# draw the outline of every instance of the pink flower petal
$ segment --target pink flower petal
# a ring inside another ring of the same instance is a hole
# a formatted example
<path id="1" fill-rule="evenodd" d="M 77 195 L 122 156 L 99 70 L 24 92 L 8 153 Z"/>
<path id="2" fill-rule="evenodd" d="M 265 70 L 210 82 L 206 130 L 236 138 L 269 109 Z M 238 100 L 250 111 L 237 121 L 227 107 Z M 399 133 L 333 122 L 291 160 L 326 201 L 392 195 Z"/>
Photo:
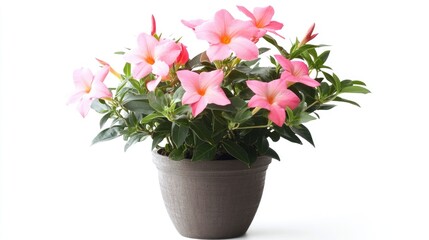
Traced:
<path id="1" fill-rule="evenodd" d="M 139 48 L 138 48 L 130 50 L 128 53 L 127 52 L 124 56 L 124 60 L 129 63 L 136 64 L 140 63 L 144 61 L 145 55 L 143 51 Z"/>
<path id="2" fill-rule="evenodd" d="M 196 102 L 200 101 L 201 97 L 197 92 L 193 91 L 186 91 L 183 96 L 182 99 L 182 104 L 192 104 Z"/>
<path id="3" fill-rule="evenodd" d="M 301 100 L 299 98 L 295 93 L 288 89 L 287 88 L 286 93 L 284 98 L 286 99 L 286 103 L 284 107 L 288 107 L 293 110 L 294 109 L 298 106 Z"/>
<path id="4" fill-rule="evenodd" d="M 293 70 L 293 66 L 290 60 L 288 59 L 287 59 L 281 55 L 276 54 L 275 56 L 274 54 L 275 59 L 277 60 L 284 70 L 288 72 L 292 72 Z"/>
<path id="5" fill-rule="evenodd" d="M 157 39 L 154 37 L 145 33 L 141 33 L 138 37 L 137 42 L 140 49 L 141 47 L 141 49 L 145 56 L 154 56 L 154 52 L 153 51 L 158 44 L 159 43 Z"/>
<path id="6" fill-rule="evenodd" d="M 196 73 L 188 70 L 179 70 L 181 71 L 177 71 L 177 75 L 182 86 L 185 90 L 186 91 L 197 91 L 195 90 L 199 88 L 199 74 Z"/>
<path id="7" fill-rule="evenodd" d="M 86 92 L 82 90 L 82 91 L 75 92 L 69 99 L 67 102 L 67 104 L 70 104 L 80 101 L 80 100 L 86 93 Z"/>
<path id="8" fill-rule="evenodd" d="M 247 81 L 246 82 L 247 85 L 255 94 L 260 95 L 265 95 L 265 94 L 267 91 L 267 87 L 268 87 L 267 83 L 261 81 L 255 80 L 249 80 Z"/>
<path id="9" fill-rule="evenodd" d="M 210 61 L 221 60 L 222 60 L 230 56 L 231 52 L 232 52 L 228 45 L 218 44 L 216 45 L 212 45 L 207 49 L 206 53 Z"/>
<path id="10" fill-rule="evenodd" d="M 205 98 L 208 103 L 218 104 L 217 105 L 223 106 L 227 105 L 231 103 L 230 101 L 225 94 L 222 89 L 218 87 L 218 88 L 215 89 L 211 88 L 207 89 L 205 96 L 204 94 L 204 100 Z"/>
<path id="11" fill-rule="evenodd" d="M 265 28 L 274 33 L 275 33 L 274 30 L 278 30 L 282 29 L 284 25 L 281 23 L 276 21 L 272 21 L 267 25 L 266 24 Z"/>
<path id="12" fill-rule="evenodd" d="M 93 100 L 86 97 L 83 97 L 80 101 L 77 106 L 77 110 L 78 110 L 82 117 L 85 117 L 88 113 Z"/>
<path id="13" fill-rule="evenodd" d="M 198 39 L 204 40 L 208 41 L 211 44 L 218 44 L 220 41 L 220 35 L 221 33 L 216 32 L 215 29 L 215 24 L 212 22 L 206 22 L 200 25 L 195 28 L 195 34 Z"/>
<path id="14" fill-rule="evenodd" d="M 105 79 L 109 72 L 110 68 L 110 66 L 109 65 L 106 65 L 94 76 L 94 80 L 92 81 L 97 81 L 104 82 Z"/>
<path id="15" fill-rule="evenodd" d="M 297 81 L 305 85 L 312 87 L 316 87 L 320 86 L 320 83 L 314 79 L 313 79 L 308 76 L 302 76 L 304 77 L 299 77 L 299 81 Z"/>
<path id="16" fill-rule="evenodd" d="M 151 65 L 146 63 L 147 62 L 141 62 L 136 65 L 135 65 L 133 70 L 132 73 L 133 78 L 138 79 L 140 79 L 146 76 L 152 71 L 152 67 Z"/>
<path id="17" fill-rule="evenodd" d="M 249 100 L 248 105 L 250 108 L 257 107 L 263 108 L 269 110 L 271 105 L 270 104 L 267 100 L 266 97 L 261 96 L 257 95 L 255 95 Z"/>
<path id="18" fill-rule="evenodd" d="M 285 109 L 280 107 L 276 105 L 272 105 L 271 109 L 270 110 L 270 114 L 269 112 L 268 118 L 274 123 L 279 126 L 282 126 L 284 123 L 286 118 Z"/>
<path id="19" fill-rule="evenodd" d="M 195 28 L 205 22 L 206 22 L 206 20 L 198 19 L 194 20 L 181 20 L 182 24 L 183 24 L 188 27 L 194 30 L 195 30 Z"/>
<path id="20" fill-rule="evenodd" d="M 257 58 L 259 54 L 257 46 L 251 41 L 247 39 L 239 37 L 240 38 L 235 38 L 231 40 L 231 42 L 229 46 L 236 54 L 238 58 L 240 58 L 244 60 L 253 60 Z"/>
<path id="21" fill-rule="evenodd" d="M 293 69 L 292 74 L 296 76 L 308 76 L 308 69 L 307 65 L 303 62 L 299 61 L 289 61 L 292 63 L 293 67 Z"/>
<path id="22" fill-rule="evenodd" d="M 227 34 L 232 38 L 240 37 L 248 39 L 252 39 L 258 31 L 259 29 L 255 27 L 252 23 L 238 20 L 236 20 L 229 25 L 228 24 Z M 253 44 L 256 46 L 254 43 Z"/>
<path id="23" fill-rule="evenodd" d="M 161 78 L 163 77 L 159 76 L 154 80 L 150 80 L 152 81 L 147 82 L 146 86 L 149 91 L 154 91 L 155 89 L 161 81 L 163 79 Z"/>
<path id="24" fill-rule="evenodd" d="M 213 86 L 217 86 L 216 87 L 220 86 L 223 80 L 224 75 L 223 71 L 218 69 L 210 72 L 201 72 L 199 76 L 199 84 L 201 88 L 205 89 L 209 88 Z"/>
<path id="25" fill-rule="evenodd" d="M 92 85 L 91 90 L 88 94 L 88 95 L 91 99 L 96 98 L 108 98 L 112 97 L 112 94 L 105 84 L 103 82 L 96 80 L 94 80 Z"/>
<path id="26" fill-rule="evenodd" d="M 156 75 L 163 77 L 167 76 L 169 73 L 169 66 L 164 62 L 160 60 L 157 60 L 152 66 L 152 73 L 154 73 Z"/>
<path id="27" fill-rule="evenodd" d="M 192 104 L 191 103 L 192 115 L 195 117 L 201 113 L 206 107 L 208 103 L 207 102 L 204 98 L 201 98 L 200 100 Z"/>
<path id="28" fill-rule="evenodd" d="M 242 6 L 237 6 L 238 9 L 248 17 L 252 19 L 252 21 L 256 23 L 256 20 L 254 15 L 246 8 Z"/>
<path id="29" fill-rule="evenodd" d="M 85 90 L 91 86 L 94 76 L 90 70 L 86 68 L 80 68 L 82 69 L 78 69 L 73 72 L 73 78 L 75 87 L 80 90 Z"/>
<path id="30" fill-rule="evenodd" d="M 154 56 L 156 60 L 160 60 L 170 65 L 174 62 L 179 55 L 181 51 L 181 49 L 179 45 L 178 45 L 173 41 L 167 40 L 169 41 L 163 41 L 158 45 L 156 47 L 154 51 Z"/>
<path id="31" fill-rule="evenodd" d="M 262 7 L 256 7 L 254 10 L 254 15 L 257 20 L 258 25 L 263 26 L 265 26 L 269 24 L 274 14 L 274 10 L 272 6 L 267 6 L 269 7 L 260 8 Z"/>

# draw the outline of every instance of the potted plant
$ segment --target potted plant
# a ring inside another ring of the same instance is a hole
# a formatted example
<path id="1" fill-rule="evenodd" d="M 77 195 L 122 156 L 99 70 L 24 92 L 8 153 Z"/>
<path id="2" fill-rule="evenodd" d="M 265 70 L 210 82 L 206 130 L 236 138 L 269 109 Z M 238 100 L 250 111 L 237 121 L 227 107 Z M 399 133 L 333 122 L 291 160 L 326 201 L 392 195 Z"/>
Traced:
<path id="1" fill-rule="evenodd" d="M 356 102 L 342 97 L 343 93 L 369 93 L 363 81 L 343 80 L 337 76 L 327 64 L 329 50 L 320 50 L 327 46 L 308 43 L 315 37 L 313 24 L 304 37 L 291 42 L 287 48 L 279 41 L 285 41 L 279 32 L 284 24 L 273 20 L 274 10 L 271 6 L 249 10 L 239 5 L 237 9 L 247 16 L 247 20 L 236 19 L 225 9 L 218 10 L 210 20 L 182 20 L 188 31 L 194 31 L 196 38 L 208 42 L 208 48 L 190 59 L 186 45 L 191 43 L 176 39 L 168 39 L 157 33 L 155 20 L 152 16 L 152 30 L 150 34 L 142 33 L 138 36 L 137 45 L 118 54 L 123 55 L 124 61 L 123 73 L 119 73 L 106 62 L 99 60 L 101 67 L 94 76 L 89 69 L 82 68 L 75 71 L 73 77 L 77 92 L 69 99 L 71 103 L 76 102 L 80 113 L 84 118 L 91 108 L 103 115 L 100 120 L 101 132 L 94 138 L 93 143 L 109 140 L 122 136 L 125 141 L 125 150 L 135 143 L 151 138 L 153 159 L 158 169 L 161 188 L 166 207 L 178 231 L 184 236 L 198 238 L 226 238 L 239 236 L 245 233 L 252 221 L 262 195 L 266 170 L 272 158 L 280 160 L 280 156 L 270 146 L 270 141 L 284 140 L 300 144 L 305 140 L 314 145 L 311 134 L 304 124 L 318 118 L 317 112 L 334 108 L 333 102 L 344 102 L 359 106 Z M 109 74 L 119 79 L 117 86 L 106 86 L 103 81 Z"/>

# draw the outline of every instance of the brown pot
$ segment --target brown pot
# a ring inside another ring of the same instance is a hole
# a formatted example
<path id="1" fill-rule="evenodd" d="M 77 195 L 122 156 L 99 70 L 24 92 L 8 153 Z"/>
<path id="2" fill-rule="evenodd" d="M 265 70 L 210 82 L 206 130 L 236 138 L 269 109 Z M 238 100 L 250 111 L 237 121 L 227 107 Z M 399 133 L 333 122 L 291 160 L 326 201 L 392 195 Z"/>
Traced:
<path id="1" fill-rule="evenodd" d="M 193 238 L 204 238 L 208 239 L 221 238 L 231 238 L 240 236 L 246 233 L 255 215 L 263 193 L 266 171 L 272 159 L 268 157 L 259 157 L 250 169 L 243 163 L 237 160 L 225 160 L 192 162 L 188 160 L 174 161 L 153 151 L 153 160 L 158 170 L 161 191 L 167 211 L 178 232 L 183 236 Z"/>

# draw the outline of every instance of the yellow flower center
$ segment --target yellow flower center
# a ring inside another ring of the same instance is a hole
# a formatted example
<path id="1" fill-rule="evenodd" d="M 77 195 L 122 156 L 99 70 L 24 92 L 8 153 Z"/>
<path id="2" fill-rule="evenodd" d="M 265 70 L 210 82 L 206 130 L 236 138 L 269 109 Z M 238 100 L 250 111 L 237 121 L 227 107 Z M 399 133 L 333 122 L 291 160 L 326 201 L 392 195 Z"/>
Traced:
<path id="1" fill-rule="evenodd" d="M 231 38 L 227 35 L 223 35 L 222 37 L 221 35 L 220 42 L 224 44 L 229 44 L 231 42 Z"/>
<path id="2" fill-rule="evenodd" d="M 199 91 L 197 91 L 200 96 L 204 96 L 206 91 L 206 89 L 201 89 L 203 88 L 199 89 L 197 90 Z"/>
<path id="3" fill-rule="evenodd" d="M 151 65 L 152 65 L 156 62 L 155 61 L 152 56 L 149 56 L 144 60 Z"/>

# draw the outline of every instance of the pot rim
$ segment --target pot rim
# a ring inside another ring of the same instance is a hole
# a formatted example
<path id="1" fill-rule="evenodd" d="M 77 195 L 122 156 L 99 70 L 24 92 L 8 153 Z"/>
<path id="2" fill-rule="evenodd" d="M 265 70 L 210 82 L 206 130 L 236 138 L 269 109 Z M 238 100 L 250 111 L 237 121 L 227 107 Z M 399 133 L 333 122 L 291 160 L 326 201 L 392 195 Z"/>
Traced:
<path id="1" fill-rule="evenodd" d="M 259 171 L 265 171 L 268 167 L 268 166 L 272 161 L 271 157 L 265 156 L 259 156 L 255 162 L 249 167 L 244 163 L 236 159 L 219 160 L 215 160 L 199 161 L 194 162 L 189 159 L 185 159 L 177 161 L 168 158 L 170 157 L 159 154 L 157 150 L 152 150 L 152 157 L 153 161 L 159 171 L 174 171 L 178 173 L 181 172 L 204 172 L 206 175 L 210 172 L 217 173 L 215 172 L 233 173 L 238 171 L 243 173 L 247 172 L 252 174 Z"/>

